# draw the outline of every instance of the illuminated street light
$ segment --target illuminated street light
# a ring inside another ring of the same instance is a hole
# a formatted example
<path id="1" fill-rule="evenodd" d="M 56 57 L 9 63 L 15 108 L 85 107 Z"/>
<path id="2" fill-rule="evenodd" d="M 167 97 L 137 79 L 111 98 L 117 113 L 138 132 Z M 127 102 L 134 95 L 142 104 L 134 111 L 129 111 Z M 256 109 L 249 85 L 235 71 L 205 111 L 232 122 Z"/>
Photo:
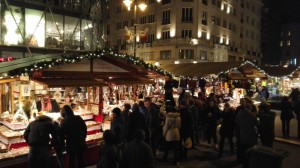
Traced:
<path id="1" fill-rule="evenodd" d="M 137 0 L 123 0 L 123 2 L 126 6 L 130 12 L 131 6 L 132 4 L 134 8 L 134 43 L 133 48 L 134 46 L 134 51 L 133 56 L 136 57 L 136 49 L 137 37 L 136 33 L 137 35 L 137 8 L 138 6 L 140 10 L 143 11 L 147 8 L 147 6 L 143 1 Z M 162 0 L 157 0 L 157 2 L 159 2 Z"/>

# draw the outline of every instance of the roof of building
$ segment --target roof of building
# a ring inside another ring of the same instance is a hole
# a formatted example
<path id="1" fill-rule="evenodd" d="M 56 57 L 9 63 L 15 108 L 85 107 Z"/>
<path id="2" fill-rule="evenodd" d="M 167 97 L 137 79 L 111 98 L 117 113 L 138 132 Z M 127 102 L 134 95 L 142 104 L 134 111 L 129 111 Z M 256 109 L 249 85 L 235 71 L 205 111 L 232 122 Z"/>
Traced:
<path id="1" fill-rule="evenodd" d="M 292 75 L 297 68 L 298 67 L 291 66 L 287 67 L 279 66 L 261 66 L 261 67 L 269 76 L 274 77 L 280 77 Z"/>
<path id="2" fill-rule="evenodd" d="M 229 78 L 234 79 L 240 79 L 255 78 L 259 77 L 260 78 L 264 78 L 268 76 L 254 64 L 248 61 L 235 61 L 233 62 L 204 62 L 200 63 L 174 64 L 162 65 L 161 68 L 175 75 L 176 76 L 189 77 L 193 78 L 194 77 L 204 77 L 212 75 L 218 75 L 223 73 L 228 74 Z"/>

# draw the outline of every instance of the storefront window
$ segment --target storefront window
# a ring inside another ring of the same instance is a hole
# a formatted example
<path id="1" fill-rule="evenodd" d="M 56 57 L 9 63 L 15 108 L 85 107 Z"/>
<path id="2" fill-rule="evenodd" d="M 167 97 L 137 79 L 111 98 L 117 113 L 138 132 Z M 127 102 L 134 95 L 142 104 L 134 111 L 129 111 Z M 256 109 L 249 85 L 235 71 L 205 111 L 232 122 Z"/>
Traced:
<path id="1" fill-rule="evenodd" d="M 3 23 L 1 26 L 1 44 L 8 45 L 23 45 L 24 39 L 23 41 L 24 27 L 24 21 L 22 13 L 22 7 L 10 6 L 9 7 L 5 6 L 4 9 L 1 14 L 3 22 Z"/>
<path id="2" fill-rule="evenodd" d="M 67 48 L 72 49 L 80 49 L 80 18 L 68 17 L 67 15 L 65 18 L 65 27 L 64 34 L 65 44 Z"/>
<path id="3" fill-rule="evenodd" d="M 92 21 L 87 20 L 83 19 L 82 22 L 82 27 L 81 40 L 83 44 L 82 46 L 85 47 L 81 49 L 86 50 L 93 50 L 93 43 L 92 43 L 94 39 L 93 38 L 93 33 L 92 35 L 93 30 Z"/>
<path id="4" fill-rule="evenodd" d="M 26 41 L 25 44 L 29 46 L 40 47 L 45 47 L 45 18 L 43 14 L 43 11 L 39 11 L 30 9 L 25 9 L 25 21 L 26 19 L 25 28 L 26 33 L 25 37 Z"/>
<path id="5" fill-rule="evenodd" d="M 46 30 L 45 43 L 45 47 L 50 48 L 64 48 L 63 41 L 63 32 L 64 34 L 63 27 L 63 16 L 61 15 L 46 13 Z"/>

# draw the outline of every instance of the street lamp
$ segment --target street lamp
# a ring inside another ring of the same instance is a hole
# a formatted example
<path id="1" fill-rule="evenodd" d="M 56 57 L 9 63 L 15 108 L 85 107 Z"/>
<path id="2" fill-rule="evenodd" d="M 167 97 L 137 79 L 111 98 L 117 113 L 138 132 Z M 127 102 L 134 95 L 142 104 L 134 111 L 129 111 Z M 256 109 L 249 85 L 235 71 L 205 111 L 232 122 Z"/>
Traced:
<path id="1" fill-rule="evenodd" d="M 144 11 L 146 9 L 147 5 L 143 2 L 138 3 L 137 0 L 123 0 L 123 2 L 127 7 L 129 12 L 131 8 L 132 3 L 134 7 L 134 45 L 133 47 L 134 51 L 133 56 L 136 57 L 136 49 L 137 37 L 136 33 L 137 34 L 137 7 L 138 6 L 141 11 Z"/>
<path id="2" fill-rule="evenodd" d="M 133 45 L 134 49 L 134 57 L 136 57 L 136 49 L 137 37 L 136 33 L 137 35 L 137 8 L 138 6 L 140 10 L 143 11 L 147 8 L 147 6 L 144 2 L 144 0 L 123 0 L 123 2 L 126 6 L 128 9 L 129 12 L 131 8 L 132 3 L 134 7 L 134 47 Z M 155 0 L 159 3 L 162 1 L 160 0 Z"/>

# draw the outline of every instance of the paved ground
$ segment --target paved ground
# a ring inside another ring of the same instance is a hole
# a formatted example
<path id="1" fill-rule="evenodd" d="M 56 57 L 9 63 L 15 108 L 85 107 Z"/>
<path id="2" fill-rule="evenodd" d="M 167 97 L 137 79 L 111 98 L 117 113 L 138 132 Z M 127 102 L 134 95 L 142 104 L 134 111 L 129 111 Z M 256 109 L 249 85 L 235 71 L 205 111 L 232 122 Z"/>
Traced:
<path id="1" fill-rule="evenodd" d="M 172 164 L 170 160 L 166 161 L 162 161 L 161 159 L 156 159 L 155 164 L 157 168 L 172 168 L 176 167 L 181 168 L 242 168 L 242 165 L 238 165 L 236 161 L 236 155 L 229 154 L 229 147 L 225 145 L 223 157 L 219 158 L 217 156 L 217 150 L 208 146 L 206 142 L 201 142 L 201 144 L 196 146 L 196 149 L 192 149 L 188 151 L 188 159 L 181 161 L 178 166 Z M 281 159 L 277 160 L 273 158 L 269 159 L 265 159 L 262 161 L 257 160 L 253 162 L 259 163 L 263 162 L 266 164 L 270 164 L 277 161 L 282 168 L 299 168 L 300 162 L 300 147 L 287 144 L 275 142 L 273 149 L 275 154 L 279 156 L 281 150 L 287 151 L 289 155 Z M 162 158 L 163 152 L 157 151 L 158 158 Z M 96 166 L 91 166 L 87 168 L 96 168 Z M 170 153 L 169 157 L 172 158 L 172 153 Z M 263 168 L 272 168 L 266 166 Z M 258 167 L 250 167 L 253 168 L 260 168 Z"/>
<path id="2" fill-rule="evenodd" d="M 178 166 L 174 165 L 169 161 L 163 161 L 159 159 L 155 160 L 156 167 L 161 168 L 172 168 L 176 167 L 185 168 L 242 168 L 242 166 L 236 163 L 236 155 L 229 154 L 229 147 L 225 145 L 224 152 L 224 156 L 221 158 L 217 158 L 217 150 L 212 148 L 208 146 L 206 142 L 201 142 L 199 146 L 198 144 L 195 149 L 189 150 L 188 155 L 188 159 L 181 162 Z M 297 136 L 297 120 L 292 118 L 291 122 L 290 139 L 286 139 L 282 138 L 281 129 L 280 112 L 275 110 L 277 115 L 275 121 L 275 129 L 276 141 L 272 150 L 275 155 L 280 156 L 282 150 L 287 151 L 289 155 L 281 159 L 276 160 L 270 159 L 265 159 L 261 162 L 268 163 L 279 161 L 277 163 L 282 165 L 282 168 L 300 168 L 300 140 L 296 138 Z M 163 152 L 158 151 L 158 158 L 162 157 Z M 89 168 L 96 168 L 96 166 L 90 166 Z M 260 162 L 260 161 L 257 159 L 253 162 Z M 171 158 L 172 154 L 169 155 Z"/>
<path id="3" fill-rule="evenodd" d="M 281 111 L 276 110 L 272 110 L 277 113 L 275 120 L 275 133 L 276 137 L 282 137 L 281 127 L 280 112 Z M 295 140 L 297 136 L 297 121 L 298 123 L 297 119 L 292 119 L 290 123 L 290 135 L 291 139 L 294 139 Z"/>

